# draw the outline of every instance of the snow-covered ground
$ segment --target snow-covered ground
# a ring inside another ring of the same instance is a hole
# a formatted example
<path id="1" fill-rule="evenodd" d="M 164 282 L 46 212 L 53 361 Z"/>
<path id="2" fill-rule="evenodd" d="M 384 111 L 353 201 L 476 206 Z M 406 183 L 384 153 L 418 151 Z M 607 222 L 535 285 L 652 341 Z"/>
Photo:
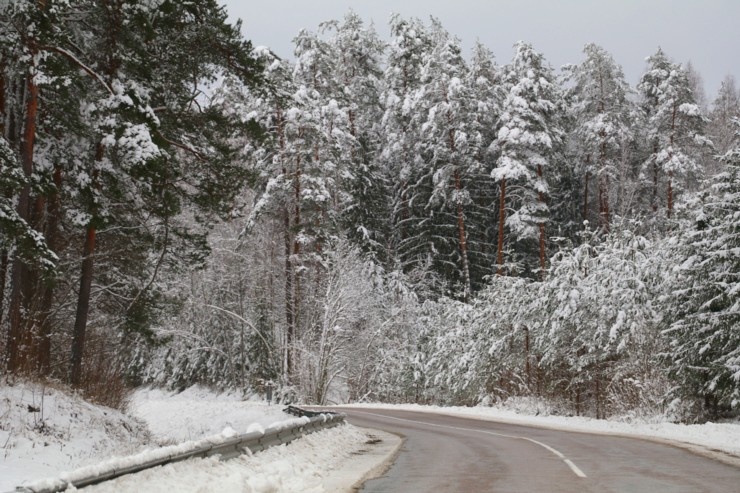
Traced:
<path id="1" fill-rule="evenodd" d="M 0 444 L 3 455 L 0 461 L 0 491 L 8 491 L 19 485 L 49 485 L 61 478 L 67 480 L 82 477 L 196 448 L 199 441 L 217 442 L 238 434 L 285 426 L 306 420 L 282 413 L 282 406 L 243 400 L 239 394 L 220 394 L 197 386 L 179 394 L 151 388 L 140 390 L 133 395 L 129 407 L 130 417 L 116 410 L 93 405 L 60 390 L 31 383 L 19 383 L 12 386 L 0 384 Z M 92 491 L 179 491 L 298 492 L 350 491 L 352 485 L 386 458 L 401 440 L 382 433 L 382 445 L 373 444 L 376 438 L 366 431 L 346 425 L 309 435 L 286 446 L 274 447 L 263 452 L 222 462 L 217 458 L 193 459 L 156 468 L 88 488 Z"/>
<path id="2" fill-rule="evenodd" d="M 293 422 L 297 419 L 281 411 L 284 406 L 270 405 L 260 400 L 244 400 L 239 393 L 216 393 L 208 389 L 196 386 L 179 393 L 170 392 L 159 389 L 140 389 L 134 393 L 128 407 L 129 413 L 146 423 L 159 444 L 167 444 L 200 439 L 210 435 L 220 434 L 227 427 L 241 433 L 263 429 L 276 425 Z"/>
<path id="3" fill-rule="evenodd" d="M 543 407 L 522 401 L 519 405 L 509 405 L 509 407 L 449 407 L 408 404 L 397 405 L 381 404 L 351 404 L 344 407 L 397 409 L 421 412 L 437 413 L 532 426 L 546 427 L 571 431 L 621 435 L 665 440 L 703 447 L 709 451 L 718 451 L 740 458 L 740 423 L 710 423 L 690 425 L 671 423 L 656 419 L 634 418 L 625 418 L 621 420 L 601 420 L 585 417 L 572 417 L 553 415 L 535 415 L 538 411 L 543 412 Z"/>
<path id="4" fill-rule="evenodd" d="M 114 409 L 94 405 L 80 398 L 50 386 L 20 381 L 12 385 L 0 382 L 0 491 L 8 491 L 27 481 L 56 475 L 63 471 L 98 462 L 103 457 L 114 455 L 125 455 L 140 450 L 150 441 L 148 430 L 144 424 Z"/>

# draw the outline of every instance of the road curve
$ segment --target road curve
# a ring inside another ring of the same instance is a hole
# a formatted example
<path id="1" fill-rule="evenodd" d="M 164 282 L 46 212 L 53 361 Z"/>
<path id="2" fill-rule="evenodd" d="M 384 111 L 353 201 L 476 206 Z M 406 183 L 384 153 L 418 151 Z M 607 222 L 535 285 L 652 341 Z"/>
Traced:
<path id="1" fill-rule="evenodd" d="M 561 492 L 697 493 L 702 492 L 740 493 L 740 468 L 694 454 L 681 448 L 639 439 L 551 430 L 428 413 L 392 410 L 343 408 L 350 423 L 357 426 L 380 429 L 406 437 L 395 463 L 383 476 L 366 482 L 361 491 L 366 493 L 395 492 L 520 492 L 524 493 Z"/>

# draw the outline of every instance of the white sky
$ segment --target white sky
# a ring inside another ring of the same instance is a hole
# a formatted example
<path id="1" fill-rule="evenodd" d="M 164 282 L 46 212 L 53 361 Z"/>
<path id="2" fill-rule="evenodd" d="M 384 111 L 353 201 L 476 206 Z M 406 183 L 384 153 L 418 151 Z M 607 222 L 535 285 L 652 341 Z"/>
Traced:
<path id="1" fill-rule="evenodd" d="M 627 80 L 635 85 L 645 67 L 644 60 L 660 46 L 676 62 L 690 61 L 703 77 L 708 100 L 713 101 L 721 81 L 727 73 L 740 77 L 740 0 L 394 0 L 263 0 L 258 2 L 243 0 L 221 0 L 233 19 L 242 18 L 244 35 L 256 45 L 266 45 L 280 56 L 292 58 L 292 39 L 300 28 L 316 30 L 320 22 L 331 19 L 341 19 L 350 7 L 367 22 L 374 21 L 376 29 L 384 40 L 389 34 L 387 23 L 391 12 L 398 12 L 406 17 L 418 17 L 426 21 L 429 15 L 439 18 L 447 30 L 461 39 L 467 53 L 477 38 L 491 49 L 500 64 L 508 62 L 512 54 L 512 45 L 519 40 L 531 41 L 556 69 L 566 63 L 578 63 L 582 58 L 581 48 L 588 42 L 595 42 L 608 50 L 623 67 Z"/>

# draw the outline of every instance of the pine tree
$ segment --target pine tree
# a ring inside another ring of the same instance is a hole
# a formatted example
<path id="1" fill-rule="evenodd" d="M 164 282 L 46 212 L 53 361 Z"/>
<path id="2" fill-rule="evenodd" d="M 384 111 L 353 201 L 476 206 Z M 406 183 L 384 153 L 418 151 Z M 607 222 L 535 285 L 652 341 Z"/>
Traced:
<path id="1" fill-rule="evenodd" d="M 431 34 L 422 22 L 414 18 L 407 20 L 395 14 L 391 17 L 390 24 L 392 40 L 389 47 L 387 65 L 384 76 L 381 100 L 384 112 L 381 122 L 381 150 L 380 159 L 388 173 L 393 187 L 393 230 L 392 249 L 401 268 L 408 272 L 425 264 L 427 257 L 428 238 L 424 236 L 425 232 L 418 229 L 419 221 L 412 218 L 411 208 L 424 205 L 425 201 L 414 202 L 410 189 L 418 180 L 416 148 L 420 129 L 413 123 L 415 96 L 420 85 L 421 69 L 425 56 L 432 48 Z"/>
<path id="2" fill-rule="evenodd" d="M 727 170 L 714 176 L 712 192 L 705 195 L 692 229 L 685 231 L 677 253 L 686 259 L 677 270 L 673 291 L 664 309 L 671 314 L 671 326 L 663 332 L 672 345 L 666 356 L 670 364 L 670 371 L 684 397 L 704 404 L 703 415 L 716 415 L 719 409 L 740 407 L 740 333 L 737 329 L 740 324 L 740 147 L 736 146 L 722 157 Z M 736 131 L 740 136 L 740 120 L 735 120 Z"/>
<path id="3" fill-rule="evenodd" d="M 505 226 L 512 232 L 516 240 L 533 239 L 539 237 L 539 276 L 544 276 L 546 254 L 545 227 L 548 220 L 548 207 L 546 200 L 549 190 L 546 171 L 553 169 L 563 133 L 557 120 L 557 112 L 560 95 L 551 69 L 546 63 L 542 55 L 533 50 L 531 45 L 521 42 L 514 47 L 516 51 L 511 65 L 507 67 L 506 78 L 509 90 L 503 105 L 495 148 L 498 153 L 497 167 L 492 171 L 492 177 L 500 183 L 499 224 L 497 256 L 498 274 L 504 273 L 504 246 Z M 513 209 L 514 213 L 507 217 L 506 209 Z"/>
<path id="4" fill-rule="evenodd" d="M 717 95 L 712 105 L 712 109 L 710 115 L 710 122 L 708 126 L 708 133 L 712 140 L 718 153 L 723 155 L 733 148 L 734 148 L 737 142 L 737 136 L 732 122 L 734 118 L 740 118 L 740 88 L 737 87 L 734 77 L 728 75 L 723 80 Z"/>
<path id="5" fill-rule="evenodd" d="M 583 164 L 583 220 L 588 220 L 590 207 L 589 192 L 590 179 L 594 177 L 598 185 L 599 226 L 608 232 L 610 227 L 612 209 L 610 195 L 613 182 L 618 175 L 617 171 L 626 146 L 631 138 L 630 129 L 630 111 L 628 97 L 630 90 L 621 69 L 605 50 L 593 44 L 588 44 L 583 50 L 586 58 L 582 63 L 572 69 L 569 78 L 573 83 L 570 93 L 573 115 L 576 121 L 577 157 Z"/>
<path id="6" fill-rule="evenodd" d="M 659 48 L 656 53 L 647 59 L 648 69 L 641 79 L 638 88 L 643 98 L 643 107 L 648 119 L 648 131 L 647 138 L 652 145 L 652 152 L 644 166 L 652 171 L 653 179 L 653 210 L 657 212 L 659 181 L 662 175 L 666 175 L 666 201 L 668 218 L 672 214 L 674 203 L 674 189 L 683 183 L 687 183 L 700 172 L 697 157 L 697 149 L 702 146 L 711 144 L 704 135 L 705 118 L 693 95 L 687 73 L 681 66 L 671 62 Z"/>

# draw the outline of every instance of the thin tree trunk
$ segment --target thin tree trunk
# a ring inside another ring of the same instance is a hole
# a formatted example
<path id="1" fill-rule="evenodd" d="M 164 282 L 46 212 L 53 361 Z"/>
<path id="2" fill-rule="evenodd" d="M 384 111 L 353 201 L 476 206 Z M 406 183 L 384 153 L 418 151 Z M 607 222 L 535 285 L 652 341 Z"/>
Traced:
<path id="1" fill-rule="evenodd" d="M 657 161 L 657 154 L 658 150 L 657 148 L 657 144 L 654 144 L 654 148 L 653 150 L 655 158 L 653 165 L 653 185 L 652 208 L 654 213 L 657 213 L 658 207 L 658 175 L 659 171 Z"/>
<path id="2" fill-rule="evenodd" d="M 525 337 L 525 371 L 527 386 L 528 391 L 531 386 L 531 376 L 530 353 L 530 343 L 529 330 L 525 325 L 524 329 Z"/>
<path id="3" fill-rule="evenodd" d="M 545 229 L 545 225 L 544 220 L 539 224 L 539 249 L 540 271 L 540 279 L 544 280 L 545 275 L 546 261 L 546 252 Z M 543 192 L 538 192 L 538 201 L 543 204 L 545 203 L 545 198 Z M 543 177 L 543 173 L 541 165 L 538 165 L 537 172 L 539 177 L 541 181 Z"/>
<path id="4" fill-rule="evenodd" d="M 284 221 L 285 261 L 285 306 L 286 328 L 286 341 L 285 374 L 289 382 L 292 376 L 293 371 L 292 348 L 294 340 L 295 328 L 293 316 L 293 271 L 291 259 L 292 249 L 292 241 L 290 231 L 290 217 L 287 207 L 284 212 Z"/>
<path id="5" fill-rule="evenodd" d="M 588 208 L 589 186 L 589 180 L 590 174 L 587 168 L 585 175 L 584 186 L 584 195 L 583 212 L 582 214 L 584 222 L 588 220 Z M 590 156 L 587 156 L 587 165 L 590 159 Z"/>
<path id="6" fill-rule="evenodd" d="M 460 200 L 458 200 L 457 207 L 457 218 L 459 238 L 465 287 L 464 288 L 464 301 L 467 302 L 471 291 L 471 284 L 469 268 L 469 263 L 467 249 L 467 243 L 465 223 L 462 204 Z M 462 188 L 459 172 L 456 169 L 455 174 L 455 185 L 456 191 L 461 192 Z"/>
<path id="7" fill-rule="evenodd" d="M 295 335 L 294 306 L 294 296 L 293 281 L 294 271 L 291 258 L 292 252 L 292 245 L 290 215 L 289 209 L 286 204 L 284 211 L 284 247 L 285 263 L 284 267 L 285 283 L 285 311 L 286 327 L 285 340 L 284 375 L 288 382 L 291 383 L 293 372 L 293 347 Z M 286 145 L 284 129 L 284 122 L 280 105 L 276 105 L 276 128 L 281 152 L 284 156 Z M 282 171 L 283 177 L 288 177 L 288 170 L 284 165 Z"/>
<path id="8" fill-rule="evenodd" d="M 608 183 L 608 177 L 602 177 L 600 184 L 600 199 L 601 203 L 600 207 L 601 215 L 601 219 L 602 223 L 605 233 L 609 233 L 610 229 L 610 210 L 609 206 Z"/>
<path id="9" fill-rule="evenodd" d="M 294 205 L 292 253 L 292 260 L 291 264 L 293 279 L 292 307 L 293 331 L 291 335 L 291 340 L 294 344 L 297 337 L 300 320 L 301 284 L 301 279 L 299 269 L 300 265 L 298 260 L 301 252 L 301 244 L 298 237 L 300 232 L 301 222 L 301 163 L 300 156 L 296 158 L 296 166 L 294 180 Z M 291 357 L 293 371 L 295 368 L 295 356 L 294 353 Z M 291 345 L 288 350 L 293 351 L 293 345 Z M 295 376 L 291 374 L 291 379 Z"/>
<path id="10" fill-rule="evenodd" d="M 504 234 L 504 225 L 506 216 L 505 209 L 506 183 L 506 179 L 502 178 L 500 182 L 500 191 L 499 214 L 497 253 L 497 275 L 499 276 L 503 274 L 503 268 L 504 260 L 503 256 Z"/>
<path id="11" fill-rule="evenodd" d="M 9 262 L 8 261 L 8 251 L 3 249 L 0 253 L 0 328 L 2 325 L 4 312 L 3 309 L 5 298 L 5 294 L 6 280 L 8 269 Z"/>
<path id="12" fill-rule="evenodd" d="M 86 331 L 86 327 L 89 311 L 89 305 L 94 265 L 94 255 L 96 243 L 96 235 L 97 231 L 95 227 L 90 225 L 87 230 L 86 239 L 83 250 L 83 260 L 80 279 L 80 285 L 74 329 L 71 358 L 71 364 L 70 383 L 76 387 L 80 386 L 82 379 L 82 361 L 84 350 Z"/>
<path id="13" fill-rule="evenodd" d="M 54 285 L 48 281 L 43 287 L 42 303 L 40 307 L 41 318 L 39 322 L 38 347 L 37 351 L 38 357 L 38 371 L 40 375 L 44 376 L 49 374 L 51 366 L 51 323 L 49 318 L 54 296 Z M 58 230 L 60 219 L 60 198 L 59 194 L 62 184 L 62 169 L 59 163 L 55 165 L 53 178 L 55 186 L 55 190 L 49 200 L 47 213 L 48 219 L 46 227 L 46 239 L 48 247 L 55 252 L 59 251 L 58 242 Z"/>
<path id="14" fill-rule="evenodd" d="M 464 291 L 463 298 L 466 303 L 472 290 L 471 285 L 469 263 L 467 248 L 467 239 L 463 209 L 461 197 L 462 193 L 462 184 L 459 169 L 455 166 L 454 177 L 454 185 L 456 192 L 457 221 L 464 282 Z M 448 135 L 448 144 L 451 154 L 456 153 L 455 132 L 454 128 L 450 128 Z M 453 125 L 450 117 L 448 114 L 448 124 Z"/>
<path id="15" fill-rule="evenodd" d="M 83 250 L 83 259 L 80 277 L 80 284 L 74 328 L 71 355 L 70 383 L 76 387 L 80 386 L 82 379 L 82 363 L 86 334 L 86 328 L 89 312 L 89 306 L 94 267 L 94 259 L 96 243 L 97 229 L 93 222 L 95 217 L 93 213 L 93 219 L 87 228 L 87 232 Z M 98 173 L 97 164 L 103 159 L 104 151 L 103 143 L 99 143 L 96 150 L 95 165 L 92 176 L 93 186 L 97 186 Z"/>
<path id="16" fill-rule="evenodd" d="M 669 173 L 668 185 L 667 202 L 668 210 L 667 214 L 669 219 L 671 217 L 673 208 L 673 188 L 672 184 L 673 178 L 673 172 L 672 169 Z M 670 146 L 671 152 L 669 158 L 671 161 L 673 154 L 673 149 L 675 130 L 676 126 L 677 106 L 675 103 L 673 107 L 671 127 Z"/>

